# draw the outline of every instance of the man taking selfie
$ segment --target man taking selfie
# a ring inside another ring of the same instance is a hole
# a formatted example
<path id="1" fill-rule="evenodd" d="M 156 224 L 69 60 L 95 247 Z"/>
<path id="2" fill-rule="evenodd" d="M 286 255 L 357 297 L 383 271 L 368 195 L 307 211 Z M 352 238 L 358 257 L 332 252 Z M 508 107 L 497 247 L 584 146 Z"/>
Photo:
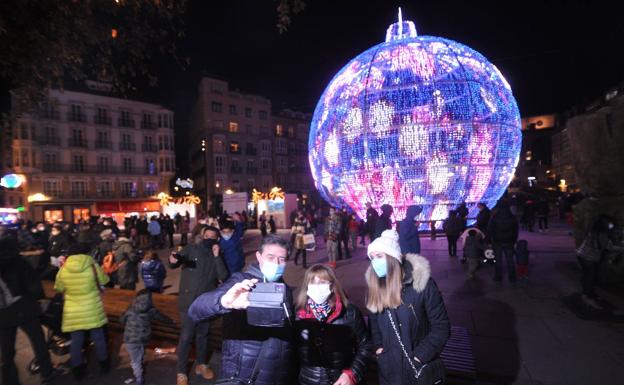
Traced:
<path id="1" fill-rule="evenodd" d="M 223 313 L 223 335 L 221 379 L 232 379 L 231 383 L 246 383 L 251 379 L 255 385 L 289 385 L 293 383 L 291 359 L 294 355 L 291 345 L 293 306 L 291 290 L 283 284 L 282 277 L 285 268 L 288 249 L 288 242 L 276 235 L 267 235 L 262 241 L 256 255 L 258 262 L 249 265 L 245 271 L 235 273 L 221 286 L 214 291 L 203 294 L 194 301 L 189 310 L 189 315 L 195 323 Z"/>

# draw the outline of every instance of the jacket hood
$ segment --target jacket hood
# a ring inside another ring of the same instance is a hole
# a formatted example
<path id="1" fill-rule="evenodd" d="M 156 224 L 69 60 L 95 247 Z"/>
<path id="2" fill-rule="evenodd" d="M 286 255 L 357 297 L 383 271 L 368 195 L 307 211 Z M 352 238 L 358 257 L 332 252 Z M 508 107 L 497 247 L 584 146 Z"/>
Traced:
<path id="1" fill-rule="evenodd" d="M 264 278 L 264 274 L 261 271 L 259 267 L 259 263 L 255 263 L 249 264 L 245 272 L 252 275 L 256 278 L 258 278 L 261 282 Z"/>
<path id="2" fill-rule="evenodd" d="M 416 205 L 412 205 L 407 208 L 406 217 L 406 219 L 412 220 L 415 217 L 421 213 L 423 209 L 422 206 Z"/>
<path id="3" fill-rule="evenodd" d="M 133 302 L 133 308 L 136 312 L 140 313 L 144 313 L 149 311 L 152 306 L 152 300 L 151 295 L 149 291 L 144 291 L 137 295 Z"/>
<path id="4" fill-rule="evenodd" d="M 158 261 L 156 260 L 151 260 L 145 261 L 140 261 L 144 268 L 150 269 L 154 269 L 157 267 Z"/>
<path id="5" fill-rule="evenodd" d="M 416 254 L 405 254 L 405 261 L 403 265 L 405 272 L 404 285 L 410 285 L 419 293 L 424 290 L 431 276 L 431 270 L 429 261 L 423 256 Z"/>
<path id="6" fill-rule="evenodd" d="M 79 273 L 91 268 L 90 266 L 95 263 L 92 257 L 88 255 L 84 254 L 75 254 L 69 256 L 66 261 L 62 267 L 73 273 Z"/>
<path id="7" fill-rule="evenodd" d="M 130 240 L 128 238 L 124 237 L 120 237 L 115 241 L 113 245 L 113 249 L 116 249 L 126 244 L 130 244 Z"/>

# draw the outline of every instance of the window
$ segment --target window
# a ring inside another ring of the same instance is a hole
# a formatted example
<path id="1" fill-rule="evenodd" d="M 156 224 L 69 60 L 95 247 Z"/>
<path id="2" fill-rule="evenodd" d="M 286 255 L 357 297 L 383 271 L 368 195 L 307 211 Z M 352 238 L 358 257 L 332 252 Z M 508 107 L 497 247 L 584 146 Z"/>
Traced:
<path id="1" fill-rule="evenodd" d="M 109 197 L 112 193 L 112 186 L 110 181 L 100 181 L 102 182 L 98 182 L 96 186 L 96 190 L 98 197 Z"/>
<path id="2" fill-rule="evenodd" d="M 276 153 L 281 154 L 287 154 L 287 143 L 286 139 L 278 138 L 280 139 L 276 139 Z"/>
<path id="3" fill-rule="evenodd" d="M 276 125 L 275 135 L 278 136 L 284 136 L 284 130 L 283 125 L 279 124 Z"/>
<path id="4" fill-rule="evenodd" d="M 164 146 L 165 150 L 172 150 L 173 148 L 173 146 L 170 147 L 170 140 L 169 136 L 165 136 L 164 139 Z"/>
<path id="5" fill-rule="evenodd" d="M 77 172 L 84 172 L 85 168 L 84 156 L 82 155 L 73 155 L 73 170 Z"/>
<path id="6" fill-rule="evenodd" d="M 122 162 L 123 172 L 128 173 L 132 172 L 132 159 L 130 158 L 123 158 Z"/>
<path id="7" fill-rule="evenodd" d="M 147 182 L 145 183 L 144 194 L 147 195 L 156 195 L 156 194 L 158 190 L 158 184 L 154 182 Z"/>
<path id="8" fill-rule="evenodd" d="M 219 136 L 215 136 L 214 138 L 213 136 L 213 151 L 216 153 L 224 153 L 225 151 L 225 144 L 224 137 Z"/>
<path id="9" fill-rule="evenodd" d="M 211 104 L 211 111 L 214 112 L 221 113 L 223 109 L 223 107 L 222 103 L 213 101 Z"/>
<path id="10" fill-rule="evenodd" d="M 31 162 L 32 166 L 33 167 L 37 167 L 37 161 L 36 152 L 34 151 L 33 150 L 31 154 L 32 164 Z"/>
<path id="11" fill-rule="evenodd" d="M 271 154 L 271 143 L 268 141 L 262 141 L 261 144 L 261 151 L 263 156 L 270 156 Z"/>
<path id="12" fill-rule="evenodd" d="M 43 183 L 43 192 L 45 195 L 52 196 L 59 196 L 61 190 L 60 185 L 60 181 L 56 180 L 44 180 Z"/>
<path id="13" fill-rule="evenodd" d="M 165 171 L 172 171 L 170 160 L 170 158 L 165 158 Z"/>
<path id="14" fill-rule="evenodd" d="M 163 150 L 163 137 L 161 136 L 159 136 L 159 150 Z"/>
<path id="15" fill-rule="evenodd" d="M 245 108 L 245 117 L 250 118 L 252 118 L 252 109 L 250 108 Z"/>
<path id="16" fill-rule="evenodd" d="M 229 105 L 229 113 L 232 115 L 236 115 L 237 113 L 237 109 L 236 105 Z"/>
<path id="17" fill-rule="evenodd" d="M 230 144 L 230 153 L 240 153 L 240 149 L 239 144 L 237 141 L 231 141 Z"/>
<path id="18" fill-rule="evenodd" d="M 36 131 L 36 126 L 35 124 L 31 124 L 30 131 L 30 135 L 31 133 L 30 139 L 34 141 L 34 139 L 35 141 L 37 136 Z"/>
<path id="19" fill-rule="evenodd" d="M 289 126 L 288 129 L 288 137 L 291 138 L 295 138 L 295 130 L 293 126 Z"/>
<path id="20" fill-rule="evenodd" d="M 145 162 L 146 172 L 150 175 L 156 175 L 156 165 L 155 160 L 151 159 L 146 159 Z"/>
<path id="21" fill-rule="evenodd" d="M 268 119 L 268 115 L 267 111 L 259 111 L 259 119 L 262 120 L 266 120 Z"/>
<path id="22" fill-rule="evenodd" d="M 254 168 L 254 162 L 251 160 L 247 160 L 247 170 L 253 170 Z"/>
<path id="23" fill-rule="evenodd" d="M 118 121 L 118 125 L 122 127 L 134 127 L 134 122 L 132 119 L 131 112 L 127 110 L 123 110 L 122 109 L 120 118 Z"/>
<path id="24" fill-rule="evenodd" d="M 87 117 L 83 114 L 82 110 L 82 106 L 77 104 L 72 104 L 70 110 L 70 112 L 68 116 L 68 120 L 78 122 L 85 122 Z"/>
<path id="25" fill-rule="evenodd" d="M 121 190 L 122 196 L 127 197 L 136 197 L 137 193 L 136 182 L 122 182 L 121 185 Z"/>
<path id="26" fill-rule="evenodd" d="M 104 156 L 99 156 L 98 159 L 98 171 L 103 173 L 107 173 L 109 170 L 109 158 Z"/>
<path id="27" fill-rule="evenodd" d="M 165 159 L 161 158 L 159 160 L 159 171 L 162 172 L 164 171 L 164 160 Z"/>
<path id="28" fill-rule="evenodd" d="M 215 173 L 224 173 L 225 171 L 225 158 L 222 156 L 215 156 Z"/>
<path id="29" fill-rule="evenodd" d="M 57 155 L 54 153 L 45 153 L 44 156 L 44 162 L 45 162 L 43 166 L 44 170 L 53 170 L 56 168 L 57 164 Z"/>
<path id="30" fill-rule="evenodd" d="M 229 132 L 232 133 L 237 133 L 239 132 L 239 128 L 238 123 L 234 122 L 229 122 Z"/>
<path id="31" fill-rule="evenodd" d="M 271 170 L 271 159 L 263 159 L 262 162 L 262 169 L 266 171 L 267 170 Z"/>
<path id="32" fill-rule="evenodd" d="M 278 160 L 277 168 L 279 172 L 287 172 L 288 170 L 287 161 L 285 157 L 279 157 Z"/>
<path id="33" fill-rule="evenodd" d="M 97 107 L 96 111 L 96 115 L 94 118 L 94 122 L 97 124 L 101 124 L 110 125 L 111 123 L 111 119 L 108 115 L 108 110 L 105 108 L 101 107 Z"/>
<path id="34" fill-rule="evenodd" d="M 77 198 L 82 198 L 86 197 L 86 183 L 83 181 L 72 181 L 71 184 L 71 191 L 72 197 Z"/>

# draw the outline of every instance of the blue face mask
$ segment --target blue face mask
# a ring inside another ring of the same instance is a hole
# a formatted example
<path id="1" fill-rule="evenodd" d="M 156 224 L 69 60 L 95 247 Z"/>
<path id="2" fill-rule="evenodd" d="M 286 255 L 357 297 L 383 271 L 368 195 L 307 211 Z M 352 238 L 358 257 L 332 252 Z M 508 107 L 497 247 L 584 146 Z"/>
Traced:
<path id="1" fill-rule="evenodd" d="M 266 280 L 270 282 L 274 282 L 280 279 L 283 275 L 285 269 L 285 265 L 274 263 L 269 261 L 265 261 L 260 268 L 260 269 L 264 276 Z"/>
<path id="2" fill-rule="evenodd" d="M 230 240 L 232 238 L 232 234 L 221 234 L 222 239 L 226 241 Z"/>
<path id="3" fill-rule="evenodd" d="M 371 264 L 375 272 L 379 278 L 384 278 L 387 274 L 387 262 L 386 258 L 374 258 L 371 262 Z"/>

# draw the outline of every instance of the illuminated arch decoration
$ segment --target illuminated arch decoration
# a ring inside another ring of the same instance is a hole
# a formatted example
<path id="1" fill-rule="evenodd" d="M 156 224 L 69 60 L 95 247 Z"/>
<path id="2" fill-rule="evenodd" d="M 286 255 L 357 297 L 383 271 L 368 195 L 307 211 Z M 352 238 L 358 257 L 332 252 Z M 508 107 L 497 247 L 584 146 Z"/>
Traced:
<path id="1" fill-rule="evenodd" d="M 376 209 L 386 202 L 394 207 L 396 220 L 403 219 L 407 207 L 415 203 L 424 206 L 419 220 L 443 220 L 461 201 L 467 201 L 471 218 L 477 214 L 476 203 L 481 202 L 493 206 L 503 193 L 513 177 L 521 149 L 521 125 L 519 111 L 510 86 L 497 68 L 475 50 L 454 41 L 438 37 L 418 36 L 413 22 L 402 20 L 399 12 L 399 21 L 388 28 L 385 42 L 371 48 L 351 60 L 330 82 L 317 104 L 311 125 L 308 148 L 311 172 L 321 196 L 333 206 L 349 206 L 361 217 L 365 216 L 365 204 L 370 201 Z"/>

